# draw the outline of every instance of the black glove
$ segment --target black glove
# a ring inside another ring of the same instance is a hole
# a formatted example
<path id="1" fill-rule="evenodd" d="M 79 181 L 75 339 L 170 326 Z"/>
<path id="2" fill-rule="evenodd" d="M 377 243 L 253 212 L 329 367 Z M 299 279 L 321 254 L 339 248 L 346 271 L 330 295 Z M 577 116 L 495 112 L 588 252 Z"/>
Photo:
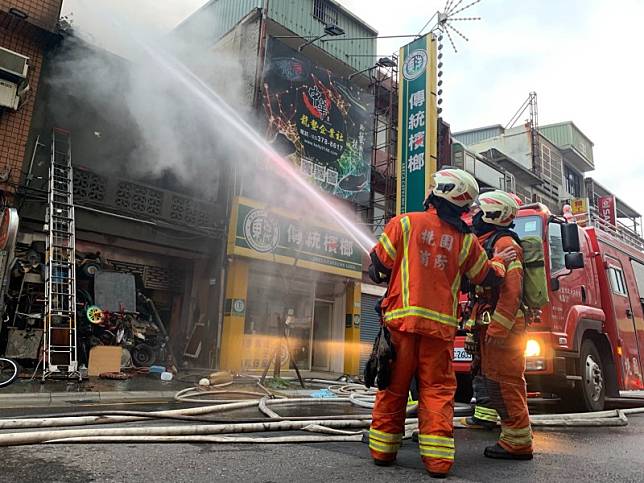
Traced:
<path id="1" fill-rule="evenodd" d="M 364 374 L 365 386 L 368 388 L 375 386 L 382 390 L 387 388 L 391 380 L 391 364 L 395 358 L 395 351 L 391 341 L 390 333 L 386 327 L 382 326 L 375 340 L 370 357 L 365 367 Z"/>

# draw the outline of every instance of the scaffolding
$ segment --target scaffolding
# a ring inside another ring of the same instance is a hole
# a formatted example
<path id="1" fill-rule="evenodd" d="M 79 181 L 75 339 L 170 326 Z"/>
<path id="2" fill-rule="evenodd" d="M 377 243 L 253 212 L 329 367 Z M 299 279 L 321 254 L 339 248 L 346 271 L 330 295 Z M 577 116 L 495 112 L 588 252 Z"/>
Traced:
<path id="1" fill-rule="evenodd" d="M 373 69 L 370 76 L 370 88 L 374 96 L 373 139 L 371 161 L 371 187 L 370 200 L 364 217 L 366 222 L 374 233 L 379 234 L 390 219 L 395 216 L 396 208 L 396 194 L 397 190 L 396 175 L 398 104 L 398 60 L 395 54 L 392 58 L 393 62 L 389 65 Z"/>

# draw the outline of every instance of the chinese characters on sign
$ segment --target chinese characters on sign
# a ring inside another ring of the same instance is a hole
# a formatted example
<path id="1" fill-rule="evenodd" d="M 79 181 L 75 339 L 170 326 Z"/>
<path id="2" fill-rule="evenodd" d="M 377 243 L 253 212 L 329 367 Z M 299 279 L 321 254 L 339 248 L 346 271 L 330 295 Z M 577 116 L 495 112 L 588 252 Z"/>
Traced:
<path id="1" fill-rule="evenodd" d="M 436 146 L 436 131 L 437 117 L 433 91 L 436 82 L 434 65 L 435 53 L 435 41 L 431 34 L 416 40 L 401 49 L 400 57 L 402 64 L 399 93 L 399 114 L 400 118 L 399 133 L 403 141 L 398 143 L 398 185 L 397 208 L 398 213 L 402 213 L 421 210 L 432 171 L 435 170 Z"/>
<path id="2" fill-rule="evenodd" d="M 338 232 L 300 220 L 296 220 L 285 215 L 261 208 L 253 201 L 240 198 L 237 205 L 237 215 L 236 228 L 231 230 L 231 237 L 234 236 L 233 253 L 256 258 L 265 258 L 282 263 L 301 265 L 327 272 L 358 278 L 362 276 L 362 260 L 361 251 L 355 246 L 355 242 L 347 234 Z"/>
<path id="3" fill-rule="evenodd" d="M 310 59 L 272 37 L 267 44 L 267 60 L 263 74 L 264 97 L 263 102 L 267 123 L 267 137 L 299 168 L 300 172 L 310 183 L 335 196 L 361 204 L 369 203 L 371 173 L 372 136 L 368 135 L 373 122 L 373 94 L 321 67 L 314 64 Z"/>

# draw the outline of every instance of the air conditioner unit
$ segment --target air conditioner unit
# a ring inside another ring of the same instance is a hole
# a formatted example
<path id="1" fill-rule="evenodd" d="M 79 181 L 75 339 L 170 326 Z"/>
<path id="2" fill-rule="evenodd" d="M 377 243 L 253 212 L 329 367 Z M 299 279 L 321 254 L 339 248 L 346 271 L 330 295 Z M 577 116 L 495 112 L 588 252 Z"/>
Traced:
<path id="1" fill-rule="evenodd" d="M 18 94 L 18 85 L 15 83 L 5 81 L 0 79 L 0 108 L 6 108 L 14 110 L 17 110 L 20 104 L 20 97 L 16 94 Z"/>
<path id="2" fill-rule="evenodd" d="M 11 81 L 17 83 L 24 82 L 27 77 L 29 66 L 29 58 L 7 49 L 0 47 L 0 79 Z"/>
<path id="3" fill-rule="evenodd" d="M 25 95 L 29 90 L 27 78 L 29 67 L 29 58 L 7 49 L 0 47 L 0 108 L 6 108 L 14 110 L 18 110 L 24 99 Z"/>

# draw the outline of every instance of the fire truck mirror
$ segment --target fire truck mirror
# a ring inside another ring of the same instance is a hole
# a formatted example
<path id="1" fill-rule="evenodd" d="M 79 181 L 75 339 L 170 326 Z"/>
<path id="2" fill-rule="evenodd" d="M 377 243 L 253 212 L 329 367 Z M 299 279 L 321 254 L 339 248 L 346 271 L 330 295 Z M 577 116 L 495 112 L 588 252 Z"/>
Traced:
<path id="1" fill-rule="evenodd" d="M 565 252 L 580 252 L 580 247 L 579 232 L 577 224 L 573 223 L 567 223 L 561 225 L 562 246 Z"/>
<path id="2" fill-rule="evenodd" d="M 579 252 L 572 253 L 565 253 L 565 267 L 570 270 L 580 269 L 584 267 L 584 261 L 583 254 Z"/>

